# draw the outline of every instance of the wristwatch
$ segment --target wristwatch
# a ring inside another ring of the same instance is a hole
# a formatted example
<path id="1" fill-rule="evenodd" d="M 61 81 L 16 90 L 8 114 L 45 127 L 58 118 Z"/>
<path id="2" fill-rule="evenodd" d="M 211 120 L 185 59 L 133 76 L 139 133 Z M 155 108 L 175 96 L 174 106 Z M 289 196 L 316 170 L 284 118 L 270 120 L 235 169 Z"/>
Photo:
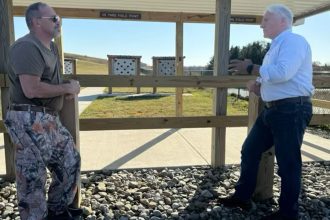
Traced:
<path id="1" fill-rule="evenodd" d="M 249 75 L 251 75 L 253 70 L 254 64 L 249 64 L 246 69 L 246 71 L 247 71 Z"/>

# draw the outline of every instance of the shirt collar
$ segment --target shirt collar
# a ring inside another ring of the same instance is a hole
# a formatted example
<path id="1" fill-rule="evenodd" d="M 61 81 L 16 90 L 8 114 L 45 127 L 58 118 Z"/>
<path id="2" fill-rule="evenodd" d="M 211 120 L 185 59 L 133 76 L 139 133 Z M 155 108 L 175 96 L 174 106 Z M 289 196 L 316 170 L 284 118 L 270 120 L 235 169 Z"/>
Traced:
<path id="1" fill-rule="evenodd" d="M 292 32 L 292 30 L 293 29 L 289 28 L 283 31 L 272 40 L 272 44 L 275 44 L 280 41 L 288 34 Z"/>

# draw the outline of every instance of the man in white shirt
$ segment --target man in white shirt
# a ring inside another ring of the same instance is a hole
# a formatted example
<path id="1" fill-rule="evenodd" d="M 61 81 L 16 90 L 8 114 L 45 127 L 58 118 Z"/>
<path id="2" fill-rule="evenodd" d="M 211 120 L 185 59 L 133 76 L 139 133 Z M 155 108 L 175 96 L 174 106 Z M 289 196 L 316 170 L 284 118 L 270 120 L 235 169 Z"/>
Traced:
<path id="1" fill-rule="evenodd" d="M 271 47 L 265 56 L 261 66 L 254 64 L 249 59 L 230 61 L 229 68 L 236 74 L 259 75 L 256 81 L 248 81 L 247 86 L 249 91 L 261 96 L 265 104 L 265 108 L 260 114 L 242 146 L 241 174 L 235 188 L 235 192 L 232 196 L 225 198 L 220 198 L 219 202 L 228 207 L 239 207 L 246 209 L 251 209 L 251 198 L 255 190 L 258 168 L 262 153 L 275 146 L 275 154 L 279 169 L 278 173 L 281 178 L 281 193 L 279 201 L 279 210 L 263 219 L 298 219 L 298 199 L 301 187 L 301 169 L 302 165 L 301 154 L 301 147 L 305 130 L 312 116 L 312 106 L 310 98 L 314 90 L 312 83 L 312 63 L 311 50 L 309 44 L 302 36 L 292 33 L 291 29 L 293 20 L 292 12 L 285 5 L 269 5 L 264 15 L 261 26 L 264 33 L 264 37 L 272 39 Z"/>

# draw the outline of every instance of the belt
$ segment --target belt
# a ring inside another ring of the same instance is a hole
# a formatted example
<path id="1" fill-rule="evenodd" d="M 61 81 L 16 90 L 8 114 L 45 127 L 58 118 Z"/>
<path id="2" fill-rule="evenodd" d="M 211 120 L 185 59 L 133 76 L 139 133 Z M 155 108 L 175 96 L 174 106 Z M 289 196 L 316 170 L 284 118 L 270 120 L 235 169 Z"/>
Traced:
<path id="1" fill-rule="evenodd" d="M 264 102 L 266 107 L 269 108 L 286 103 L 300 103 L 300 104 L 308 102 L 309 103 L 311 103 L 311 98 L 308 96 L 301 96 L 299 97 L 295 97 L 282 99 L 268 102 Z"/>
<path id="2" fill-rule="evenodd" d="M 46 114 L 51 114 L 49 115 L 57 116 L 58 114 L 58 112 L 50 109 L 46 107 L 41 106 L 29 105 L 10 105 L 9 108 L 9 110 L 16 111 L 26 111 L 31 112 L 29 111 L 36 112 L 42 112 Z"/>

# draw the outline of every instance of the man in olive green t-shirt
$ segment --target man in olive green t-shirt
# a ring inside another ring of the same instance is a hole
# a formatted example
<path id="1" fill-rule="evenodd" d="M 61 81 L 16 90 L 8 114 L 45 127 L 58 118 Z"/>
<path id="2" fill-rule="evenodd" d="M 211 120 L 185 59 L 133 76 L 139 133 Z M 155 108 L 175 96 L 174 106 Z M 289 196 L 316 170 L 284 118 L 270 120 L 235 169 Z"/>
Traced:
<path id="1" fill-rule="evenodd" d="M 32 219 L 38 220 L 47 219 L 72 219 L 76 216 L 81 214 L 81 210 L 70 206 L 77 191 L 77 181 L 80 174 L 80 155 L 76 149 L 71 134 L 61 123 L 58 114 L 62 107 L 64 98 L 71 99 L 80 92 L 80 86 L 78 81 L 72 80 L 64 83 L 60 76 L 60 63 L 57 49 L 52 39 L 60 34 L 60 18 L 51 7 L 46 4 L 39 2 L 30 5 L 26 11 L 26 22 L 30 33 L 16 41 L 11 47 L 9 56 L 10 104 L 6 117 L 5 124 L 16 151 L 16 158 L 15 162 L 18 204 L 21 220 Z M 52 181 L 48 191 L 48 201 L 46 201 L 45 186 L 47 175 L 46 167 L 51 172 Z"/>

